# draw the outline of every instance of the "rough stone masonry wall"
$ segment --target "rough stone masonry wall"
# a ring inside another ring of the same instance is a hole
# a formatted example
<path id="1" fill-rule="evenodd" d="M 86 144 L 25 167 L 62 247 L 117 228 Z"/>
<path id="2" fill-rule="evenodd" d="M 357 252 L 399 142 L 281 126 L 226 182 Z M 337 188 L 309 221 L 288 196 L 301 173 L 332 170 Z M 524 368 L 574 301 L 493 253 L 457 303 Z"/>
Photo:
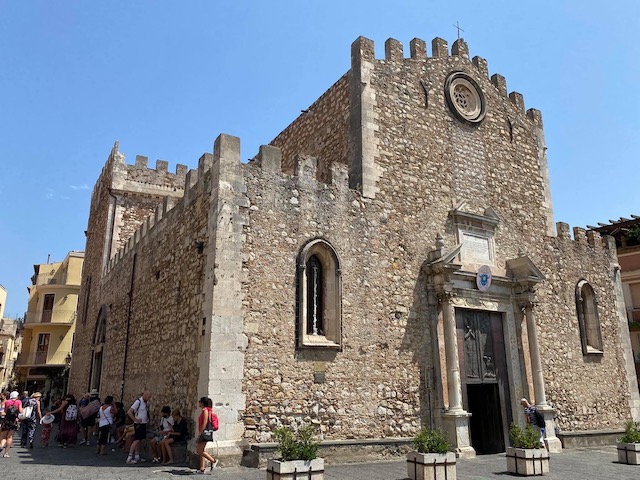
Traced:
<path id="1" fill-rule="evenodd" d="M 379 183 L 380 197 L 397 204 L 393 212 L 408 236 L 421 232 L 432 241 L 437 233 L 443 234 L 446 245 L 455 245 L 458 241 L 448 212 L 461 202 L 465 202 L 463 210 L 480 214 L 488 207 L 493 208 L 501 218 L 496 240 L 496 250 L 501 258 L 498 268 L 505 269 L 504 260 L 517 256 L 519 246 L 529 243 L 543 232 L 547 214 L 540 204 L 544 196 L 534 124 L 522 108 L 507 97 L 505 84 L 502 91 L 487 76 L 486 61 L 476 58 L 472 64 L 465 47 L 462 55 L 448 55 L 446 42 L 437 38 L 434 42 L 440 49 L 435 52 L 440 56 L 403 58 L 400 44 L 391 40 L 387 42 L 387 59 L 376 61 L 372 79 L 375 92 L 379 130 L 376 134 L 381 145 L 378 163 L 385 172 Z M 478 82 L 486 98 L 487 116 L 478 127 L 470 127 L 457 120 L 446 104 L 444 86 L 447 76 L 454 71 L 464 71 Z M 509 121 L 519 124 L 510 135 Z M 428 107 L 424 90 L 420 80 L 428 87 Z"/>
<path id="2" fill-rule="evenodd" d="M 128 310 L 128 300 L 124 300 L 131 284 L 130 269 L 126 265 L 126 259 L 118 266 L 119 272 L 112 275 L 122 277 L 115 284 L 105 285 L 103 261 L 110 257 L 103 255 L 104 249 L 110 249 L 110 230 L 114 229 L 112 252 L 120 251 L 120 259 L 124 249 L 133 242 L 132 236 L 148 232 L 148 224 L 142 223 L 151 216 L 155 218 L 155 212 L 159 205 L 161 217 L 163 199 L 182 196 L 187 168 L 178 164 L 175 174 L 167 172 L 167 162 L 157 160 L 155 169 L 148 169 L 146 157 L 137 156 L 135 165 L 126 165 L 124 155 L 117 152 L 117 142 L 94 189 L 87 233 L 86 262 L 84 266 L 82 288 L 79 303 L 79 324 L 76 330 L 74 354 L 70 384 L 71 391 L 78 394 L 85 392 L 89 385 L 93 340 L 101 306 L 109 307 L 107 317 L 107 344 L 112 347 L 111 341 L 119 338 L 124 339 L 126 329 L 123 317 Z M 117 348 L 110 353 L 105 349 L 103 373 L 103 396 L 106 389 L 119 399 L 123 360 L 124 343 L 115 341 Z M 177 289 L 174 296 L 164 294 L 161 298 L 170 301 L 182 300 L 190 304 L 195 303 L 189 297 L 192 292 L 192 279 L 185 280 L 176 275 L 178 281 L 164 280 L 170 284 L 167 288 Z M 163 255 L 167 252 L 161 247 L 149 247 L 149 252 L 145 251 L 138 257 L 145 259 L 155 254 Z M 117 204 L 113 218 L 108 214 L 115 197 Z M 85 314 L 84 299 L 88 291 L 89 297 Z M 155 284 L 147 297 L 153 297 L 153 292 L 158 289 Z M 174 201 L 165 202 L 165 211 Z M 156 226 L 154 233 L 165 227 Z M 131 392 L 125 392 L 126 398 L 131 396 Z M 180 265 L 189 263 L 176 260 Z M 113 259 L 107 265 L 113 265 Z"/>
<path id="3" fill-rule="evenodd" d="M 558 409 L 558 419 L 561 430 L 572 431 L 621 428 L 631 416 L 629 405 L 630 392 L 625 374 L 624 365 L 622 335 L 612 282 L 614 276 L 615 246 L 605 248 L 606 243 L 597 236 L 588 242 L 584 229 L 574 229 L 576 240 L 570 240 L 568 225 L 559 223 L 558 238 L 546 238 L 545 247 L 537 252 L 536 256 L 546 279 L 537 291 L 538 304 L 535 308 L 548 401 Z M 576 308 L 576 286 L 581 279 L 587 280 L 594 290 L 597 300 L 604 355 L 583 356 L 580 333 Z"/>
<path id="4" fill-rule="evenodd" d="M 101 303 L 99 298 L 100 282 L 102 275 L 102 261 L 105 244 L 105 235 L 109 222 L 108 214 L 110 199 L 108 189 L 112 180 L 112 165 L 116 156 L 122 155 L 118 152 L 118 143 L 112 150 L 104 168 L 95 185 L 93 190 L 86 236 L 85 259 L 83 266 L 82 279 L 78 302 L 78 312 L 74 337 L 73 356 L 68 388 L 71 393 L 80 396 L 88 391 L 91 362 L 91 351 L 97 318 Z"/>
<path id="5" fill-rule="evenodd" d="M 422 289 L 416 286 L 421 259 L 425 257 L 429 245 L 420 235 L 414 244 L 401 240 L 401 225 L 388 225 L 389 213 L 382 202 L 364 200 L 347 186 L 346 166 L 334 165 L 331 185 L 315 182 L 314 159 L 302 158 L 298 177 L 262 170 L 255 164 L 249 165 L 247 182 L 251 221 L 246 231 L 248 288 L 244 308 L 247 313 L 245 328 L 249 341 L 245 359 L 245 381 L 248 403 L 245 416 L 246 436 L 252 441 L 269 441 L 274 428 L 280 424 L 294 424 L 304 420 L 319 424 L 326 439 L 337 439 L 406 436 L 418 430 L 422 413 L 419 389 L 422 377 L 418 359 L 428 367 L 429 357 L 425 351 L 430 344 Z M 295 352 L 295 292 L 296 258 L 304 243 L 321 236 L 334 246 L 341 261 L 343 292 L 343 351 L 335 353 Z M 325 370 L 326 383 L 314 383 L 314 371 Z"/>
<path id="6" fill-rule="evenodd" d="M 158 205 L 167 197 L 180 198 L 183 192 L 187 166 L 177 164 L 175 174 L 168 172 L 168 162 L 157 159 L 155 169 L 148 168 L 148 157 L 137 155 L 135 165 L 127 165 L 122 162 L 114 165 L 116 175 L 113 182 L 114 190 L 118 199 L 114 225 L 114 246 L 112 253 L 122 248 L 147 217 L 153 213 Z"/>
<path id="7" fill-rule="evenodd" d="M 196 185 L 198 193 L 180 201 L 149 229 L 145 228 L 135 235 L 140 239 L 113 263 L 103 281 L 102 302 L 109 306 L 109 313 L 102 386 L 104 394 L 111 393 L 119 397 L 123 368 L 129 307 L 128 295 L 135 256 L 135 270 L 125 377 L 124 401 L 131 402 L 146 387 L 154 394 L 151 403 L 154 414 L 159 416 L 159 409 L 164 405 L 180 408 L 186 418 L 190 418 L 197 404 L 197 387 L 199 371 L 197 355 L 201 348 L 202 308 L 205 255 L 198 249 L 197 242 L 205 239 L 208 216 L 208 192 L 203 192 L 204 181 Z"/>
<path id="8" fill-rule="evenodd" d="M 270 143 L 281 149 L 283 158 L 283 171 L 289 174 L 293 174 L 296 155 L 304 155 L 316 157 L 319 161 L 318 172 L 319 180 L 329 181 L 329 173 L 330 165 L 335 162 L 346 163 L 348 158 L 347 125 L 349 109 L 349 76 L 347 72 L 315 102 Z"/>

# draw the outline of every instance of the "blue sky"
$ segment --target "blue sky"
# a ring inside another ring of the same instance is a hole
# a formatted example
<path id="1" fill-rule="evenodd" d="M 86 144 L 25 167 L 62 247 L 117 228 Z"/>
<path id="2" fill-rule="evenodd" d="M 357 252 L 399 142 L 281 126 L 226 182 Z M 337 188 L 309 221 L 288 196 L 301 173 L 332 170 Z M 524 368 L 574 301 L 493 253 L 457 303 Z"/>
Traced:
<path id="1" fill-rule="evenodd" d="M 22 315 L 27 307 L 27 288 L 34 264 L 62 260 L 69 250 L 83 250 L 91 190 L 115 140 L 131 164 L 137 154 L 148 156 L 152 166 L 157 158 L 195 168 L 200 154 L 211 150 L 216 135 L 226 133 L 241 137 L 242 157 L 248 160 L 350 68 L 350 45 L 360 34 L 375 41 L 378 59 L 383 57 L 385 39 L 392 37 L 404 43 L 407 57 L 409 41 L 416 36 L 428 42 L 437 35 L 453 43 L 457 34 L 453 24 L 459 21 L 472 54 L 487 58 L 490 72 L 506 76 L 508 90 L 523 93 L 526 107 L 542 110 L 547 142 L 555 220 L 579 227 L 640 213 L 637 167 L 640 148 L 639 52 L 640 2 L 633 0 L 596 1 L 582 0 L 521 2 L 511 1 L 360 0 L 216 1 L 14 1 L 0 0 L 0 282 L 9 292 L 5 316 Z"/>

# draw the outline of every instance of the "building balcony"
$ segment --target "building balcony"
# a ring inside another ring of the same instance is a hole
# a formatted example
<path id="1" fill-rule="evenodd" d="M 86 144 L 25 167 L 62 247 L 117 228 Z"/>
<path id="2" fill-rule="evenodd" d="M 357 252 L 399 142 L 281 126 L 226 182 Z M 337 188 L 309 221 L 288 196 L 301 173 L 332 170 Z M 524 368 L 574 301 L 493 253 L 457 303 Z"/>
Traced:
<path id="1" fill-rule="evenodd" d="M 41 324 L 52 324 L 71 325 L 75 322 L 77 314 L 76 310 L 65 310 L 55 309 L 53 310 L 46 310 L 34 312 L 27 311 L 25 322 L 25 327 Z"/>
<path id="2" fill-rule="evenodd" d="M 50 351 L 29 351 L 20 353 L 15 365 L 19 367 L 31 367 L 54 366 L 66 366 L 70 361 L 70 353 L 65 351 L 58 351 L 54 352 Z"/>

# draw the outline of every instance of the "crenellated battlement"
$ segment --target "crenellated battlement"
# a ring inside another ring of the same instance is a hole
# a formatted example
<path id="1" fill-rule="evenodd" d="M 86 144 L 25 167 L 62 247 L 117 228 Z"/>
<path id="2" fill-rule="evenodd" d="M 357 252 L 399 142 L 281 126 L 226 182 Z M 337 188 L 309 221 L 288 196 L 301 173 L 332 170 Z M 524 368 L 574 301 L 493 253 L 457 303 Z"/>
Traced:
<path id="1" fill-rule="evenodd" d="M 205 189 L 210 189 L 211 185 L 220 182 L 220 178 L 211 178 L 211 182 L 205 181 L 208 172 L 211 171 L 216 161 L 216 152 L 219 158 L 227 155 L 225 142 L 218 140 L 222 138 L 234 138 L 222 134 L 216 141 L 213 153 L 205 153 L 198 159 L 198 168 L 189 170 L 183 165 L 178 165 L 175 175 L 167 173 L 167 162 L 158 160 L 155 171 L 160 174 L 171 175 L 171 180 L 176 182 L 182 177 L 183 183 L 179 187 L 175 186 L 181 195 L 165 195 L 161 204 L 157 206 L 153 212 L 145 217 L 141 224 L 137 227 L 124 244 L 109 261 L 103 272 L 106 276 L 127 255 L 135 250 L 138 244 L 148 237 L 155 235 L 157 231 L 162 230 L 167 225 L 173 225 L 177 215 L 181 215 L 186 211 L 186 207 L 200 195 L 206 194 Z M 140 175 L 148 174 L 147 157 L 137 156 L 135 165 L 126 165 L 131 173 L 133 167 Z M 155 184 L 156 189 L 171 188 L 171 186 Z M 238 157 L 237 162 L 241 165 Z M 212 176 L 216 175 L 212 172 Z"/>
<path id="2" fill-rule="evenodd" d="M 447 41 L 439 37 L 434 38 L 431 42 L 431 55 L 428 55 L 427 44 L 424 40 L 415 38 L 410 41 L 409 48 L 410 56 L 405 59 L 403 44 L 394 38 L 390 38 L 385 41 L 385 52 L 384 59 L 376 59 L 374 52 L 374 42 L 364 37 L 359 37 L 352 46 L 352 52 L 356 53 L 355 65 L 362 61 L 373 63 L 375 60 L 386 63 L 395 62 L 430 61 L 448 58 L 469 62 L 474 66 L 482 77 L 489 79 L 500 95 L 512 102 L 519 113 L 525 114 L 536 126 L 542 126 L 542 119 L 539 110 L 532 109 L 526 110 L 523 95 L 516 91 L 508 92 L 506 80 L 502 75 L 495 73 L 489 77 L 488 63 L 486 59 L 478 56 L 470 57 L 468 43 L 462 38 L 455 40 L 450 49 Z"/>
<path id="3" fill-rule="evenodd" d="M 137 155 L 133 165 L 127 164 L 125 155 L 119 151 L 119 142 L 116 141 L 94 187 L 92 194 L 92 208 L 97 207 L 97 201 L 103 188 L 107 188 L 116 193 L 135 194 L 182 196 L 186 174 L 188 169 L 187 165 L 177 164 L 174 173 L 169 172 L 169 163 L 164 160 L 157 160 L 154 168 L 149 168 L 147 156 Z"/>
<path id="4" fill-rule="evenodd" d="M 329 169 L 328 182 L 318 178 L 318 158 L 311 156 L 298 154 L 294 156 L 293 174 L 289 174 L 283 167 L 282 160 L 282 152 L 280 148 L 270 145 L 262 145 L 257 156 L 248 164 L 258 166 L 262 171 L 280 175 L 289 178 L 294 177 L 298 183 L 310 186 L 330 185 L 348 188 L 348 169 L 347 165 L 339 163 L 332 163 Z"/>
<path id="5" fill-rule="evenodd" d="M 588 246 L 595 249 L 605 249 L 614 251 L 616 250 L 615 241 L 611 242 L 612 237 L 606 236 L 601 236 L 598 232 L 578 227 L 571 228 L 567 223 L 561 222 L 556 222 L 556 229 L 557 232 L 556 237 L 560 240 L 574 242 L 579 245 Z M 571 232 L 573 232 L 573 239 L 571 233 Z"/>

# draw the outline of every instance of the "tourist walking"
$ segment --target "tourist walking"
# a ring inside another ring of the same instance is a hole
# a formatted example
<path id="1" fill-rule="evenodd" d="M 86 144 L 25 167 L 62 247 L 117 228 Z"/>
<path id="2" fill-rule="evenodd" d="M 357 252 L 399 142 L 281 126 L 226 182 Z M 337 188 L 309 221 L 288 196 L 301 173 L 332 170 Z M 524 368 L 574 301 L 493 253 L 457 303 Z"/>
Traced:
<path id="1" fill-rule="evenodd" d="M 60 414 L 60 418 L 59 429 L 57 439 L 59 445 L 65 448 L 69 445 L 75 445 L 77 441 L 78 423 L 78 408 L 75 397 L 71 394 L 67 394 L 63 399 L 59 407 L 49 413 L 56 415 L 56 414 Z"/>
<path id="2" fill-rule="evenodd" d="M 198 420 L 198 432 L 196 448 L 196 452 L 199 456 L 199 468 L 196 473 L 205 474 L 205 462 L 207 459 L 210 463 L 210 470 L 212 470 L 218 465 L 218 460 L 213 457 L 205 450 L 207 442 L 212 440 L 212 433 L 214 429 L 214 421 L 217 426 L 217 416 L 214 420 L 214 414 L 212 411 L 212 400 L 207 397 L 202 397 L 199 401 L 199 406 L 201 410 Z"/>
<path id="3" fill-rule="evenodd" d="M 23 410 L 21 420 L 21 446 L 27 447 L 32 449 L 37 423 L 42 416 L 40 405 L 40 400 L 42 396 L 41 392 L 36 392 L 26 401 L 23 400 Z"/>
<path id="4" fill-rule="evenodd" d="M 8 400 L 5 401 L 5 415 L 0 426 L 0 450 L 4 450 L 3 456 L 4 458 L 9 457 L 9 450 L 12 445 L 14 433 L 18 428 L 18 416 L 22 411 L 22 404 L 17 391 L 12 391 Z"/>
<path id="5" fill-rule="evenodd" d="M 145 391 L 131 406 L 127 412 L 128 417 L 134 421 L 134 438 L 129 450 L 129 454 L 126 461 L 127 464 L 134 464 L 145 460 L 140 458 L 140 449 L 142 440 L 146 440 L 147 425 L 149 421 L 147 403 L 151 396 L 151 392 Z"/>
<path id="6" fill-rule="evenodd" d="M 97 419 L 97 413 L 101 406 L 101 403 L 99 397 L 99 393 L 97 389 L 93 389 L 89 394 L 88 400 L 85 404 L 80 406 L 79 410 L 80 424 L 82 434 L 82 438 L 80 444 L 90 445 L 90 440 L 95 428 Z"/>
<path id="7" fill-rule="evenodd" d="M 107 396 L 98 411 L 98 424 L 99 436 L 98 441 L 97 454 L 106 455 L 106 447 L 108 442 L 110 430 L 113 423 L 116 412 L 116 409 L 113 403 L 113 396 Z"/>
<path id="8" fill-rule="evenodd" d="M 5 408 L 5 402 L 7 398 L 7 397 L 4 392 L 1 392 L 0 395 L 0 423 L 3 418 L 4 418 L 5 414 L 4 410 Z"/>
<path id="9" fill-rule="evenodd" d="M 49 413 L 41 417 L 40 423 L 42 426 L 40 437 L 41 439 L 40 447 L 48 447 L 48 445 L 53 425 L 55 420 L 55 416 Z"/>

